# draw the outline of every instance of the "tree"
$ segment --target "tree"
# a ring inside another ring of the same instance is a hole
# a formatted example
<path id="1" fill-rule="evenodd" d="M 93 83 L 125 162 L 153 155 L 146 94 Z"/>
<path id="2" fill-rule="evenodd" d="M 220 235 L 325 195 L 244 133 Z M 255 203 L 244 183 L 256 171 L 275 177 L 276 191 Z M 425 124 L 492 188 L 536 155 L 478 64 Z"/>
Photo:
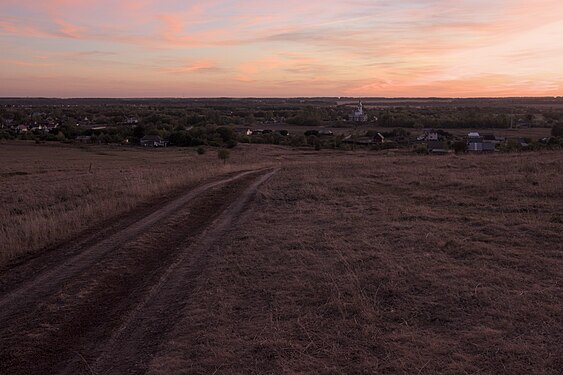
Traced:
<path id="1" fill-rule="evenodd" d="M 552 127 L 551 134 L 554 137 L 563 137 L 563 124 L 557 124 Z"/>
<path id="2" fill-rule="evenodd" d="M 142 125 L 137 125 L 133 130 L 133 135 L 138 138 L 143 138 L 145 135 L 145 127 Z"/>
<path id="3" fill-rule="evenodd" d="M 225 164 L 230 155 L 229 151 L 225 149 L 222 149 L 218 151 L 218 157 L 221 161 L 222 159 L 224 164 Z"/>

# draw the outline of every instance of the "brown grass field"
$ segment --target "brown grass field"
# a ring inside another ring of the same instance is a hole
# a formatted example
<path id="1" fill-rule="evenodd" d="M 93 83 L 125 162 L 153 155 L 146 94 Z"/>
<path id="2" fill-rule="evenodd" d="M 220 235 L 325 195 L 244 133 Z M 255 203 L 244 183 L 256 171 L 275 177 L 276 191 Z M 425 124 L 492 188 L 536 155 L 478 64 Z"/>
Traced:
<path id="1" fill-rule="evenodd" d="M 319 159 L 283 169 L 266 187 L 244 223 L 226 239 L 213 271 L 199 280 L 198 291 L 190 300 L 184 312 L 185 319 L 176 327 L 162 353 L 152 361 L 153 374 L 190 373 L 261 374 L 354 374 L 365 373 L 408 374 L 437 373 L 462 374 L 557 374 L 562 367 L 563 249 L 562 153 L 445 157 L 371 157 L 364 155 Z"/>
<path id="2" fill-rule="evenodd" d="M 211 150 L 203 155 L 199 155 L 193 150 L 147 150 L 114 146 L 92 146 L 84 147 L 57 145 L 39 145 L 17 142 L 0 145 L 0 250 L 0 263 L 24 253 L 35 252 L 43 248 L 66 240 L 89 226 L 128 212 L 133 208 L 152 199 L 173 193 L 179 189 L 186 189 L 204 180 L 221 174 L 259 167 L 267 164 L 253 157 L 252 152 L 235 152 L 227 165 L 218 160 L 216 152 Z"/>
<path id="3" fill-rule="evenodd" d="M 432 156 L 402 155 L 358 151 L 354 153 L 293 150 L 270 146 L 240 146 L 232 152 L 231 158 L 224 167 L 214 151 L 198 157 L 193 150 L 146 150 L 115 147 L 73 147 L 1 144 L 0 243 L 4 262 L 28 251 L 37 252 L 94 224 L 120 215 L 148 201 L 226 173 L 273 165 L 281 169 L 258 190 L 258 195 L 205 257 L 207 266 L 190 281 L 190 294 L 151 356 L 146 373 L 155 374 L 560 374 L 563 360 L 563 152 Z"/>

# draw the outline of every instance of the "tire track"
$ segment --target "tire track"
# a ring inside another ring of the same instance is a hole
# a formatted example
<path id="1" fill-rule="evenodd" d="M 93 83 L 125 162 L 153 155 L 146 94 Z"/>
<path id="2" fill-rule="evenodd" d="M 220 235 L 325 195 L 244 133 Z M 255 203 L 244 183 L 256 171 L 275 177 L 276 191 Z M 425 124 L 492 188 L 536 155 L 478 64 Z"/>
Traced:
<path id="1" fill-rule="evenodd" d="M 107 374 L 120 374 L 127 373 L 142 374 L 146 372 L 148 363 L 157 350 L 164 335 L 172 329 L 181 316 L 184 301 L 188 300 L 197 277 L 205 271 L 209 257 L 208 253 L 244 210 L 260 186 L 278 171 L 274 170 L 260 177 L 246 189 L 242 195 L 231 205 L 203 232 L 198 240 L 190 246 L 184 249 L 147 294 L 144 300 L 131 311 L 118 329 L 114 331 L 111 338 L 100 351 L 102 353 L 91 368 L 87 368 L 84 373 Z M 63 374 L 74 374 L 76 369 L 66 369 Z"/>
<path id="2" fill-rule="evenodd" d="M 44 272 L 10 292 L 0 298 L 0 322 L 1 322 L 25 309 L 32 302 L 48 295 L 59 285 L 65 281 L 91 265 L 106 254 L 127 242 L 148 228 L 170 215 L 180 207 L 192 200 L 205 191 L 224 184 L 235 181 L 257 171 L 248 171 L 226 179 L 205 184 L 194 189 L 158 210 L 105 239 L 85 249 L 78 254 L 58 265 Z"/>
<path id="3" fill-rule="evenodd" d="M 205 242 L 206 238 L 218 235 L 217 225 L 225 230 L 253 193 L 247 189 L 270 175 L 266 169 L 237 174 L 232 177 L 203 185 L 168 204 L 156 212 L 128 227 L 103 241 L 88 247 L 83 252 L 27 282 L 1 299 L 3 308 L 0 312 L 0 374 L 25 374 L 90 373 L 87 363 L 95 363 L 110 343 L 120 343 L 132 327 L 125 322 L 136 322 L 140 311 L 144 312 L 154 298 L 159 298 L 164 284 L 171 279 L 182 259 L 191 258 L 194 247 L 189 244 Z M 224 217 L 227 212 L 228 221 L 217 221 L 219 217 Z M 165 324 L 173 326 L 174 320 L 167 320 Z M 153 336 L 152 344 L 157 345 L 157 336 Z M 160 316 L 156 313 L 151 319 L 159 320 Z"/>

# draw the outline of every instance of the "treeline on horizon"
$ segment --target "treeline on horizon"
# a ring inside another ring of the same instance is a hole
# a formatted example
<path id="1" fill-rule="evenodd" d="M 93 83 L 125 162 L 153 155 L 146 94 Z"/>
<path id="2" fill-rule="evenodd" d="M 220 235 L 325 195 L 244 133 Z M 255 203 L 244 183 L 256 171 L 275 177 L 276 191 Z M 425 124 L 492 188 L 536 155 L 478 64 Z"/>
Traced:
<path id="1" fill-rule="evenodd" d="M 240 100 L 234 104 L 225 99 L 217 99 L 215 103 L 183 105 L 171 101 L 166 105 L 140 105 L 124 104 L 102 105 L 45 105 L 35 106 L 10 104 L 0 106 L 0 138 L 11 139 L 15 138 L 54 141 L 74 140 L 78 136 L 90 136 L 95 143 L 119 143 L 127 140 L 136 144 L 144 135 L 158 135 L 179 146 L 193 146 L 206 145 L 232 147 L 239 141 L 247 142 L 254 141 L 269 143 L 295 145 L 316 143 L 303 135 L 307 130 L 325 127 L 351 128 L 357 126 L 412 129 L 432 128 L 437 129 L 452 129 L 456 128 L 481 129 L 507 128 L 511 126 L 544 127 L 560 127 L 563 122 L 563 108 L 515 107 L 442 107 L 420 107 L 390 106 L 386 108 L 367 108 L 368 124 L 360 125 L 348 121 L 348 115 L 354 110 L 354 105 L 315 105 L 297 100 L 278 102 L 263 100 Z M 248 127 L 255 128 L 265 127 L 281 130 L 290 125 L 303 127 L 302 134 L 283 135 L 276 132 L 251 139 L 238 136 L 235 129 Z M 18 134 L 12 129 L 19 124 L 27 125 L 38 124 L 58 125 L 49 132 Z"/>
<path id="2" fill-rule="evenodd" d="M 143 105 L 121 104 L 105 105 L 47 105 L 33 106 L 10 104 L 0 105 L 0 125 L 21 124 L 50 121 L 60 125 L 82 123 L 94 124 L 102 126 L 119 126 L 129 118 L 134 117 L 143 125 L 182 127 L 205 125 L 218 125 L 251 126 L 264 123 L 288 124 L 315 127 L 319 126 L 336 127 L 352 126 L 347 117 L 355 107 L 351 105 L 314 105 L 297 101 L 276 102 L 248 100 L 235 103 L 217 99 L 214 104 L 193 102 L 189 105 L 180 105 L 171 100 L 168 105 Z M 518 107 L 472 106 L 458 107 L 442 106 L 428 107 L 406 106 L 372 107 L 365 105 L 369 122 L 371 126 L 411 128 L 506 128 L 512 125 L 523 124 L 534 127 L 550 127 L 563 121 L 563 106 L 546 108 L 522 106 Z"/>

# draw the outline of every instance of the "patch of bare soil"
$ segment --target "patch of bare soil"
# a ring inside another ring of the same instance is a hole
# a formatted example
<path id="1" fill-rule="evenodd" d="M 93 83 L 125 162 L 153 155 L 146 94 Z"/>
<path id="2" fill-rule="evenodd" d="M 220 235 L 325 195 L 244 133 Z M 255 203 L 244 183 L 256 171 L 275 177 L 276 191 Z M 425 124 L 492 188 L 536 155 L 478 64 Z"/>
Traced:
<path id="1" fill-rule="evenodd" d="M 142 373 L 148 359 L 158 345 L 160 337 L 174 324 L 176 315 L 187 299 L 190 288 L 190 278 L 206 270 L 206 251 L 245 207 L 259 184 L 270 175 L 267 171 L 242 173 L 203 185 L 163 206 L 144 218 L 106 231 L 107 237 L 100 241 L 98 236 L 88 237 L 69 250 L 54 251 L 47 253 L 56 258 L 48 269 L 39 266 L 39 261 L 24 263 L 8 271 L 0 295 L 0 374 L 18 374 L 90 373 L 99 368 L 105 373 Z M 20 266 L 27 274 L 27 281 L 22 273 Z"/>

